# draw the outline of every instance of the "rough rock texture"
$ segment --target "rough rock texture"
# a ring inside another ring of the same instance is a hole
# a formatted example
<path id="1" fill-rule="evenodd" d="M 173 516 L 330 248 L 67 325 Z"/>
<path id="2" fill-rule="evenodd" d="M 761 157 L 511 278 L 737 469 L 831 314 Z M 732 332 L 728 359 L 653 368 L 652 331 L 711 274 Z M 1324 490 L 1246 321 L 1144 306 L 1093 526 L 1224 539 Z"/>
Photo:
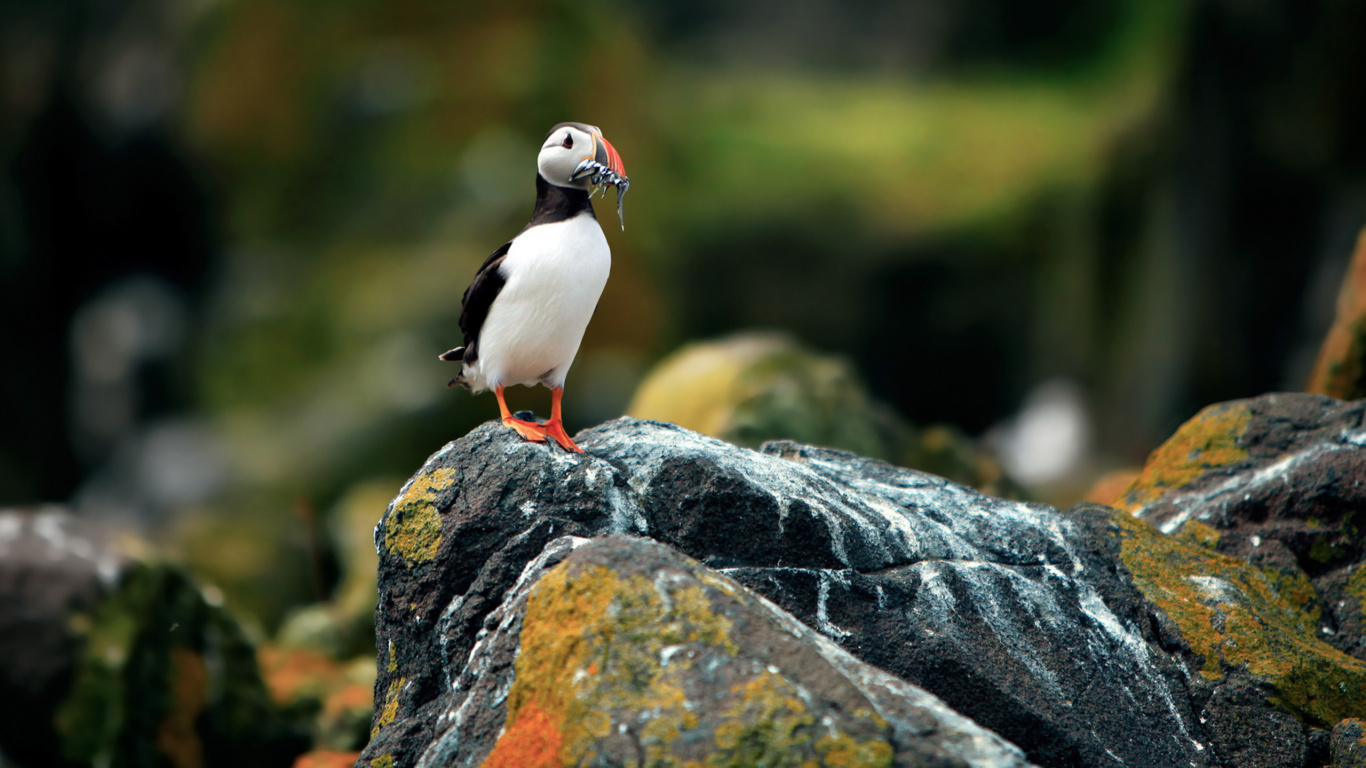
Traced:
<path id="1" fill-rule="evenodd" d="M 1307 388 L 1309 392 L 1347 400 L 1366 397 L 1366 228 L 1359 237 L 1352 261 L 1339 293 L 1336 318 L 1321 349 Z"/>
<path id="2" fill-rule="evenodd" d="M 1138 480 L 1121 497 L 1119 505 L 1168 534 L 1183 535 L 1209 548 L 1260 568 L 1312 625 L 1305 630 L 1355 658 L 1365 660 L 1366 550 L 1362 513 L 1366 508 L 1366 402 L 1344 402 L 1316 395 L 1275 394 L 1211 406 L 1184 425 L 1169 441 L 1153 453 Z M 1321 724 L 1332 726 L 1336 717 Z"/>
<path id="3" fill-rule="evenodd" d="M 1173 623 L 1143 597 L 1119 558 L 1124 540 L 1116 512 L 1087 506 L 1065 515 L 1046 507 L 990 498 L 937 477 L 834 451 L 776 442 L 755 453 L 674 426 L 625 418 L 578 435 L 585 456 L 522 442 L 498 424 L 485 425 L 434 455 L 393 501 L 375 532 L 381 556 L 377 633 L 381 654 L 372 741 L 360 762 L 375 766 L 445 765 L 418 757 L 448 739 L 488 740 L 521 721 L 500 717 L 497 707 L 516 685 L 510 653 L 499 660 L 489 648 L 508 642 L 523 611 L 514 603 L 537 588 L 510 590 L 556 539 L 621 534 L 645 535 L 686 554 L 782 608 L 866 662 L 930 691 L 961 713 L 1018 745 L 1039 765 L 1232 765 L 1196 714 L 1209 687 L 1185 665 L 1191 657 Z M 644 659 L 639 668 L 647 680 L 664 673 L 660 660 Z M 700 579 L 709 573 L 672 559 L 670 566 Z M 620 613 L 603 631 L 622 631 Z M 755 648 L 743 647 L 740 656 L 762 658 Z M 610 590 L 595 605 L 624 596 Z M 439 754 L 465 756 L 457 745 Z"/>
<path id="4" fill-rule="evenodd" d="M 1366 547 L 1361 534 L 1361 510 L 1366 508 L 1366 402 L 1348 403 L 1317 395 L 1276 394 L 1207 407 L 1153 453 L 1142 472 L 1116 503 L 1136 516 L 1116 518 L 1124 530 L 1122 560 L 1145 595 L 1171 619 L 1208 694 L 1200 694 L 1201 715 L 1219 747 L 1238 765 L 1321 765 L 1340 742 L 1325 732 L 1344 718 L 1366 717 L 1366 669 L 1362 606 L 1366 599 Z"/>
<path id="5" fill-rule="evenodd" d="M 1352 718 L 1341 721 L 1333 728 L 1331 736 L 1331 755 L 1333 768 L 1366 768 L 1366 725 L 1359 719 Z"/>
<path id="6" fill-rule="evenodd" d="M 447 728 L 421 759 L 425 764 L 461 766 L 626 765 L 636 762 L 647 765 L 843 765 L 848 766 L 933 765 L 1024 766 L 1021 752 L 952 711 L 930 695 L 860 661 L 761 598 L 668 547 L 647 540 L 616 536 L 589 541 L 570 537 L 554 540 L 526 569 L 504 605 L 490 617 L 491 632 L 482 637 L 454 688 L 457 693 L 444 716 Z M 511 689 L 506 689 L 508 666 L 516 667 Z"/>
<path id="7" fill-rule="evenodd" d="M 208 602 L 178 569 L 123 557 L 109 541 L 75 518 L 58 510 L 35 513 L 0 512 L 0 695 L 6 715 L 0 719 L 0 751 L 18 766 L 173 766 L 177 768 L 211 768 L 215 766 L 288 766 L 307 741 L 269 701 L 251 648 L 227 613 Z"/>

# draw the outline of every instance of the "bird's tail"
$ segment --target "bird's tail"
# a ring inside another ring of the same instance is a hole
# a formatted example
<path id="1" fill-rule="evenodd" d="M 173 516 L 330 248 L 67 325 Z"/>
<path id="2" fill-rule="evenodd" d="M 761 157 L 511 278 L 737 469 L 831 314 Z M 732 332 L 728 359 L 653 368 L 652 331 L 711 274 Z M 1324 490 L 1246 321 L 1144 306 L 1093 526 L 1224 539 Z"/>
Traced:
<path id="1" fill-rule="evenodd" d="M 459 386 L 469 389 L 469 384 L 464 375 L 464 358 L 466 347 L 461 346 L 443 353 L 438 357 L 443 361 L 461 363 L 461 371 L 453 378 L 448 382 L 447 387 L 451 388 Z"/>

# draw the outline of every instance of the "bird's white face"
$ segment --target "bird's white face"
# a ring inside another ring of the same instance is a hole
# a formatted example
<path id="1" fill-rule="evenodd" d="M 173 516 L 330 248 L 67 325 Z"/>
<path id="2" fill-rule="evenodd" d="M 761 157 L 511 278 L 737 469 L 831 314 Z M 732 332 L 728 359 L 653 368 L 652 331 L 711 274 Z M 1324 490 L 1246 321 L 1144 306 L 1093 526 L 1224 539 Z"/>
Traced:
<path id="1" fill-rule="evenodd" d="M 576 123 L 564 123 L 555 127 L 547 136 L 538 157 L 538 170 L 547 181 L 557 186 L 584 189 L 589 188 L 598 174 L 585 172 L 584 163 L 595 161 L 603 167 L 624 176 L 624 166 L 620 157 L 595 126 Z"/>
<path id="2" fill-rule="evenodd" d="M 538 170 L 547 181 L 558 186 L 576 188 L 587 188 L 590 184 L 589 178 L 585 176 L 573 179 L 575 172 L 583 161 L 593 159 L 596 153 L 596 143 L 593 135 L 574 125 L 562 125 L 553 130 L 547 137 L 538 157 Z"/>

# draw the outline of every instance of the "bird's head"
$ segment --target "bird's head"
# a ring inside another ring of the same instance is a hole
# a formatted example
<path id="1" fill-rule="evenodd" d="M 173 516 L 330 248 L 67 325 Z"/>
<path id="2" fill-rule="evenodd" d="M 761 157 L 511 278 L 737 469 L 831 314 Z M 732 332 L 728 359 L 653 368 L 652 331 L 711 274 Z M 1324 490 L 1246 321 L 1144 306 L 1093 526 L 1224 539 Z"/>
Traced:
<path id="1" fill-rule="evenodd" d="M 621 199 L 627 190 L 629 182 L 621 156 L 603 136 L 599 128 L 581 123 L 568 122 L 555 125 L 547 135 L 538 157 L 538 171 L 547 182 L 561 187 L 583 189 L 591 192 L 600 186 L 614 186 L 617 191 L 619 218 L 622 212 Z"/>

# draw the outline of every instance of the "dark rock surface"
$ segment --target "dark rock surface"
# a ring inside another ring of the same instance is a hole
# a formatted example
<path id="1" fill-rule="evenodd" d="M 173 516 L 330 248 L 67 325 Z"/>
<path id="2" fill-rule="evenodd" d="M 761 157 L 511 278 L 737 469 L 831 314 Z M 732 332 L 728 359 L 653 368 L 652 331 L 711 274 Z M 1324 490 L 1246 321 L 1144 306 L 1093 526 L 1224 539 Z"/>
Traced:
<path id="1" fill-rule="evenodd" d="M 1165 533 L 1197 535 L 1214 550 L 1278 573 L 1283 580 L 1307 582 L 1302 607 L 1319 617 L 1318 632 L 1324 641 L 1359 659 L 1366 660 L 1366 535 L 1366 401 L 1345 402 L 1318 395 L 1283 393 L 1211 406 L 1191 421 L 1151 457 L 1141 476 L 1121 498 L 1121 505 Z"/>
<path id="2" fill-rule="evenodd" d="M 5 716 L 0 718 L 0 754 L 17 766 L 49 768 L 60 766 L 287 766 L 307 745 L 306 737 L 269 701 L 256 664 L 254 650 L 225 611 L 209 602 L 178 569 L 125 556 L 97 529 L 61 510 L 35 512 L 0 511 L 0 698 Z"/>
<path id="3" fill-rule="evenodd" d="M 860 661 L 776 607 L 671 548 L 640 538 L 614 536 L 591 540 L 569 537 L 554 540 L 527 569 L 497 611 L 454 686 L 441 736 L 421 755 L 420 764 L 456 766 L 521 766 L 550 764 L 669 765 L 707 761 L 728 765 L 789 764 L 959 766 L 1024 766 L 1020 751 L 943 705 L 936 698 Z M 512 689 L 505 686 L 515 664 Z"/>
<path id="4" fill-rule="evenodd" d="M 1183 642 L 1170 621 L 1143 597 L 1119 557 L 1122 536 L 1110 510 L 1089 506 L 1066 516 L 1053 509 L 987 497 L 937 477 L 838 452 L 785 443 L 768 444 L 761 453 L 742 449 L 669 425 L 623 418 L 577 436 L 587 455 L 575 456 L 521 441 L 498 424 L 487 424 L 434 455 L 391 504 L 375 533 L 381 556 L 377 633 L 381 655 L 376 692 L 374 736 L 360 763 L 378 766 L 446 765 L 417 758 L 442 740 L 489 739 L 507 724 L 489 704 L 507 696 L 511 659 L 473 674 L 470 665 L 488 657 L 487 642 L 505 642 L 518 611 L 508 593 L 553 540 L 620 534 L 649 537 L 675 548 L 775 603 L 861 659 L 924 688 L 1023 749 L 1029 759 L 1042 765 L 1232 765 L 1195 714 L 1197 698 L 1210 694 L 1180 652 Z M 465 686 L 470 678 L 487 687 L 477 701 Z"/>

